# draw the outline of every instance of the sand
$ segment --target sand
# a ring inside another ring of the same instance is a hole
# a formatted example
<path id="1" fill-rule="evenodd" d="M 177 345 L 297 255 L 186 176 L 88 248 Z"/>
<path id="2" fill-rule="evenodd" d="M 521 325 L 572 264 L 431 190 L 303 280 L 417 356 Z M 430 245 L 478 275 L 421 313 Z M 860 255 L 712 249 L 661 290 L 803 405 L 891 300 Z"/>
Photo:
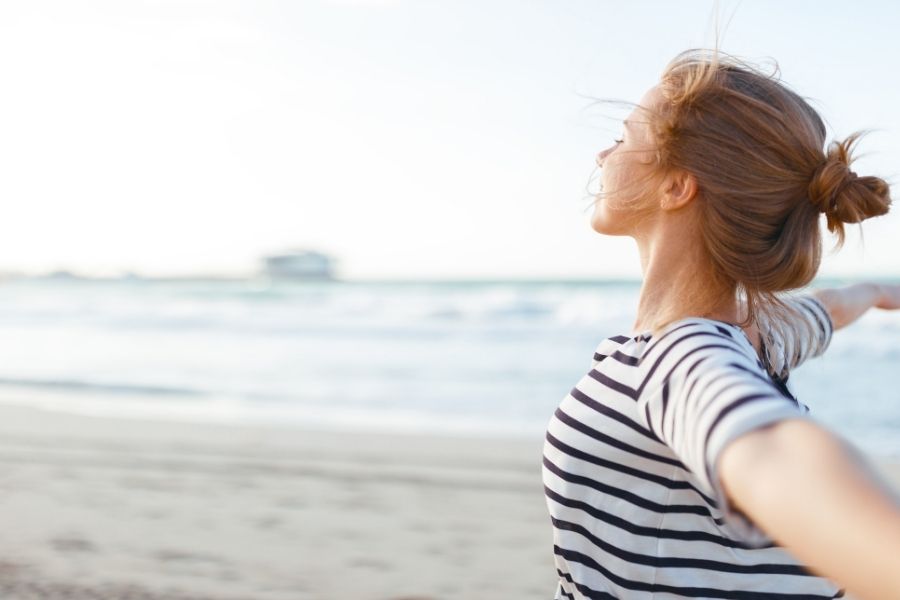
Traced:
<path id="1" fill-rule="evenodd" d="M 182 424 L 83 417 L 2 405 L 0 419 L 0 598 L 92 598 L 351 599 L 480 598 L 489 590 L 499 598 L 551 598 L 554 588 L 550 530 L 540 485 L 540 441 L 504 441 L 302 432 L 288 428 Z"/>
<path id="2" fill-rule="evenodd" d="M 299 431 L 286 427 L 183 424 L 76 416 L 0 405 L 0 599 L 104 599 L 421 600 L 490 598 L 549 600 L 555 588 L 550 529 L 540 485 L 540 440 L 465 439 Z M 882 465 L 895 482 L 900 482 L 900 467 Z"/>

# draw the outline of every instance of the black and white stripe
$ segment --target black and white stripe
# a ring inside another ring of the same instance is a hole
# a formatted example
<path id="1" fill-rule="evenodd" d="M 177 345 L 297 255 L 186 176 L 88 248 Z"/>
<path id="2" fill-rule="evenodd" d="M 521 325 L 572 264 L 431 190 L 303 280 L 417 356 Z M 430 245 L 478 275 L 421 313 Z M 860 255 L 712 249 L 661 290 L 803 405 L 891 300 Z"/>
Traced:
<path id="1" fill-rule="evenodd" d="M 811 296 L 787 300 L 803 320 L 795 330 L 784 326 L 781 340 L 768 335 L 769 361 L 763 363 L 743 332 L 736 325 L 694 317 L 673 323 L 658 335 L 615 336 L 602 341 L 593 356 L 592 368 L 560 403 L 548 426 L 543 455 L 544 488 L 554 533 L 554 554 L 559 576 L 556 599 L 669 598 L 697 598 L 826 599 L 844 595 L 832 582 L 812 574 L 738 512 L 729 507 L 715 471 L 716 459 L 730 441 L 757 427 L 788 418 L 806 418 L 806 407 L 798 403 L 778 375 L 823 352 L 834 330 L 825 308 Z"/>

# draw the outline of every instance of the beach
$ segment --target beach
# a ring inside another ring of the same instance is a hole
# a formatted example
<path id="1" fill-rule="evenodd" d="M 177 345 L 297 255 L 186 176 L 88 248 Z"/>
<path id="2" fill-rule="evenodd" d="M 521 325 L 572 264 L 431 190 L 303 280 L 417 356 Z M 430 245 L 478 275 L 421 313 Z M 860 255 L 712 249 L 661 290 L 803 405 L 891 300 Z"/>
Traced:
<path id="1" fill-rule="evenodd" d="M 484 597 L 548 600 L 555 590 L 550 531 L 540 483 L 540 441 L 301 431 L 294 427 L 199 424 L 103 418 L 0 406 L 0 441 L 2 522 L 0 528 L 0 598 L 130 599 L 315 600 L 342 598 L 381 600 L 470 599 Z M 895 483 L 900 482 L 899 465 L 878 463 Z"/>
<path id="2" fill-rule="evenodd" d="M 277 599 L 292 600 L 346 598 L 377 600 L 476 598 L 490 592 L 500 598 L 551 598 L 554 586 L 550 531 L 540 484 L 540 442 L 313 432 L 274 426 L 201 425 L 78 416 L 3 405 L 0 409 L 0 503 L 0 596 L 4 598 Z"/>

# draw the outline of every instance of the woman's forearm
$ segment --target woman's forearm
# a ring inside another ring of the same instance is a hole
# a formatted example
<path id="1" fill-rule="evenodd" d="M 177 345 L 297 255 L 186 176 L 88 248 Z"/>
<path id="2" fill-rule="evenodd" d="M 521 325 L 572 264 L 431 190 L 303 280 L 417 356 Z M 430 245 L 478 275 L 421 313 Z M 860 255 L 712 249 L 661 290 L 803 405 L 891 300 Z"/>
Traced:
<path id="1" fill-rule="evenodd" d="M 829 312 L 835 329 L 843 328 L 857 319 L 872 307 L 887 307 L 882 305 L 886 304 L 888 290 L 881 284 L 867 282 L 856 284 L 841 288 L 833 288 L 814 290 L 811 294 L 820 301 Z"/>
<path id="2" fill-rule="evenodd" d="M 900 599 L 900 501 L 895 492 L 882 481 L 862 455 L 834 434 L 807 419 L 793 419 L 750 432 L 736 439 L 723 450 L 719 463 L 720 478 L 732 504 L 810 568 L 844 586 L 859 600 Z"/>

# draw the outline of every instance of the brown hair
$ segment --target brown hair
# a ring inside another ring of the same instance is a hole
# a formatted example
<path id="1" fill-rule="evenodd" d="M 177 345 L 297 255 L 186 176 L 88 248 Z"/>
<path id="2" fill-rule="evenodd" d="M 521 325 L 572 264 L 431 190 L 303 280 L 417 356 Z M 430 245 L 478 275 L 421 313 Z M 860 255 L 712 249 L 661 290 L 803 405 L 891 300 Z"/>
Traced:
<path id="1" fill-rule="evenodd" d="M 722 290 L 739 293 L 748 313 L 742 327 L 756 321 L 759 309 L 775 313 L 789 310 L 776 294 L 806 286 L 816 276 L 823 250 L 818 217 L 824 212 L 828 230 L 836 235 L 838 248 L 844 243 L 844 223 L 858 223 L 867 218 L 887 213 L 891 202 L 888 183 L 875 176 L 859 176 L 850 169 L 852 149 L 863 133 L 857 132 L 826 147 L 826 128 L 820 116 L 806 101 L 779 81 L 777 67 L 771 75 L 717 50 L 688 50 L 678 55 L 665 68 L 659 85 L 664 101 L 657 107 L 644 107 L 656 142 L 656 173 L 677 169 L 692 173 L 698 182 L 699 219 L 696 225 L 711 272 Z"/>

